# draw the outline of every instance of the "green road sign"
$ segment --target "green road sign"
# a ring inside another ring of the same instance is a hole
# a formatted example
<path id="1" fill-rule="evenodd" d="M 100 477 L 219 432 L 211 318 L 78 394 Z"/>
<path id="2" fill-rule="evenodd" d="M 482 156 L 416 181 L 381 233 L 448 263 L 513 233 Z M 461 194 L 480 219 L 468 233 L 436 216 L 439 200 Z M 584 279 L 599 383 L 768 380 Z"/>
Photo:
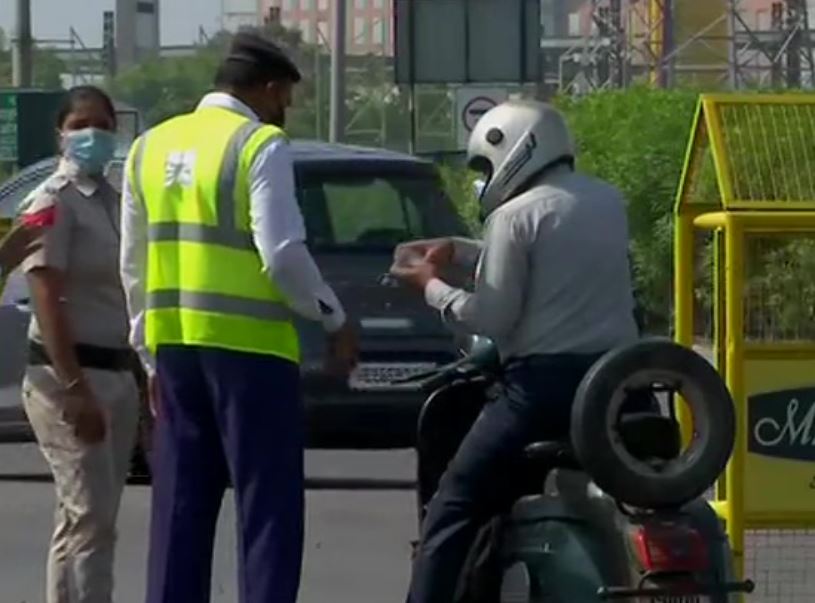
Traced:
<path id="1" fill-rule="evenodd" d="M 18 158 L 18 125 L 17 94 L 12 92 L 0 93 L 0 161 L 16 161 Z"/>

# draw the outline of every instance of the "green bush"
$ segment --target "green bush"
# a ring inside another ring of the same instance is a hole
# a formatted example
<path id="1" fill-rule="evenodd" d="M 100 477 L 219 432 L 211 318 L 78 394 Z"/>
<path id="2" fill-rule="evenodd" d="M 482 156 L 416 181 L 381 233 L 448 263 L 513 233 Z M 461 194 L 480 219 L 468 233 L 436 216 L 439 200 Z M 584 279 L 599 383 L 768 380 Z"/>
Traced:
<path id="1" fill-rule="evenodd" d="M 676 191 L 680 178 L 692 120 L 698 96 L 693 90 L 653 90 L 642 88 L 632 88 L 625 90 L 610 90 L 579 98 L 559 98 L 554 102 L 565 113 L 574 134 L 578 149 L 578 165 L 581 170 L 613 183 L 622 191 L 627 199 L 631 242 L 630 248 L 637 296 L 648 330 L 666 333 L 671 321 L 672 279 L 672 217 Z"/>
<path id="2" fill-rule="evenodd" d="M 481 225 L 479 218 L 479 206 L 473 192 L 474 175 L 466 169 L 450 165 L 442 164 L 439 169 L 445 191 L 464 220 L 470 231 L 475 234 L 480 233 Z"/>

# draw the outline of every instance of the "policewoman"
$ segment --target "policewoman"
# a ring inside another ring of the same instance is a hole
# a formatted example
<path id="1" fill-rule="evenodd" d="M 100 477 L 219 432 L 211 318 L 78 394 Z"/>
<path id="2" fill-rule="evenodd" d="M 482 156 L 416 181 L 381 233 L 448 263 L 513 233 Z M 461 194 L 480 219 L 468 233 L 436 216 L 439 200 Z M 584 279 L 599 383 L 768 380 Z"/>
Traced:
<path id="1" fill-rule="evenodd" d="M 53 474 L 57 497 L 56 522 L 48 558 L 46 602 L 51 603 L 111 603 L 113 586 L 113 564 L 117 514 L 136 434 L 139 398 L 131 368 L 133 355 L 128 344 L 128 323 L 125 301 L 118 270 L 119 228 L 119 195 L 102 174 L 114 153 L 116 118 L 112 100 L 97 87 L 83 86 L 69 90 L 57 122 L 63 156 L 55 173 L 33 192 L 24 212 L 23 222 L 48 224 L 38 241 L 42 247 L 23 262 L 35 310 L 29 333 L 29 361 L 23 385 L 24 406 L 41 450 Z"/>
<path id="2" fill-rule="evenodd" d="M 210 599 L 212 553 L 217 517 L 228 481 L 234 485 L 239 526 L 239 600 L 243 603 L 295 603 L 299 586 L 303 539 L 303 416 L 299 382 L 299 344 L 291 313 L 321 322 L 328 335 L 331 369 L 347 374 L 356 360 L 356 341 L 339 300 L 323 279 L 305 245 L 306 234 L 295 194 L 292 160 L 283 126 L 294 84 L 301 79 L 297 68 L 277 46 L 257 33 L 238 32 L 214 80 L 217 91 L 205 96 L 195 111 L 171 119 L 147 131 L 133 144 L 126 167 L 123 207 L 122 272 L 131 318 L 131 338 L 150 376 L 152 402 L 156 416 L 153 450 L 153 492 L 147 595 L 147 603 L 204 603 Z"/>

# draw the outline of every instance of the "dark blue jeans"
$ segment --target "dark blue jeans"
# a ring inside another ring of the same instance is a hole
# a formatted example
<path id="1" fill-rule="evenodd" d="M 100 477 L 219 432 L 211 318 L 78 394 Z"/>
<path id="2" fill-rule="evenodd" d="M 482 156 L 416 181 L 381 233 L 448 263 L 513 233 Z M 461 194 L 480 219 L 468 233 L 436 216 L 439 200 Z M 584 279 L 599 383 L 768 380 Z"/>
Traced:
<path id="1" fill-rule="evenodd" d="M 464 440 L 442 479 L 437 494 L 429 504 L 414 565 L 408 603 L 452 603 L 460 572 L 480 526 L 496 515 L 506 511 L 515 499 L 524 480 L 522 473 L 524 447 L 535 441 L 567 438 L 573 398 L 580 382 L 599 355 L 554 355 L 531 357 L 511 362 L 505 367 L 498 396 L 486 406 Z"/>

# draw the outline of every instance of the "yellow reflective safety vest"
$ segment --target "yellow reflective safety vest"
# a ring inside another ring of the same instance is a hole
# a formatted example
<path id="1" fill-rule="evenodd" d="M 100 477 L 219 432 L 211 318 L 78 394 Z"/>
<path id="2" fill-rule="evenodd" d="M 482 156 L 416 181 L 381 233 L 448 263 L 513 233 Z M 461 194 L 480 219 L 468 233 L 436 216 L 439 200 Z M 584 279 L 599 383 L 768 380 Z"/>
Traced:
<path id="1" fill-rule="evenodd" d="M 258 123 L 228 109 L 209 107 L 170 119 L 147 131 L 132 147 L 126 167 L 135 197 L 145 205 L 148 224 L 145 337 L 147 347 L 155 353 L 158 346 L 172 344 L 191 345 L 273 355 L 298 363 L 300 359 L 299 340 L 283 295 L 262 268 L 262 263 L 251 233 L 249 182 L 250 166 L 260 150 L 286 134 L 277 127 Z"/>

